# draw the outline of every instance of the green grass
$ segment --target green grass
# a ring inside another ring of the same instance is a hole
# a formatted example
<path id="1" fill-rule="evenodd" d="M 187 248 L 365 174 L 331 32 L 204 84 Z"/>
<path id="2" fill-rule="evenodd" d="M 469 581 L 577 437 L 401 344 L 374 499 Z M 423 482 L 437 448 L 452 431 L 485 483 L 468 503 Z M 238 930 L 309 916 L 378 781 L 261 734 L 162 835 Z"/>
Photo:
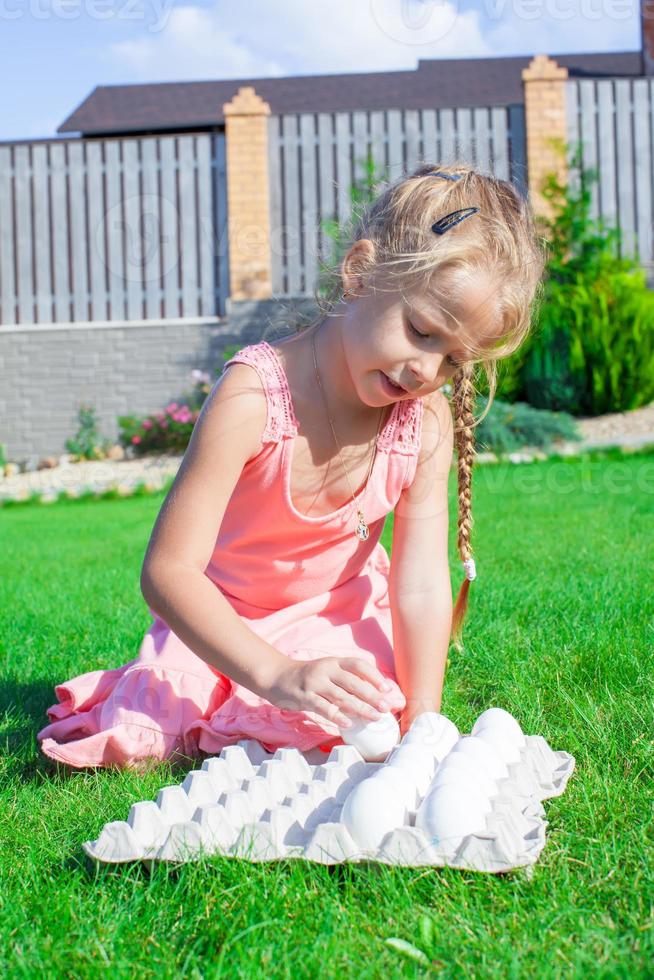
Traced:
<path id="1" fill-rule="evenodd" d="M 500 464 L 476 469 L 473 487 L 476 570 L 462 653 L 451 648 L 442 709 L 466 733 L 483 709 L 496 704 L 514 713 L 527 733 L 538 733 L 576 758 L 576 768 L 563 796 L 545 801 L 548 841 L 535 867 L 497 876 L 445 868 L 402 868 L 371 864 L 330 867 L 296 861 L 260 864 L 221 857 L 175 867 L 154 865 L 151 875 L 141 863 L 95 867 L 79 845 L 97 837 L 105 821 L 125 819 L 133 802 L 155 798 L 158 788 L 182 781 L 186 769 L 163 762 L 144 774 L 117 770 L 71 771 L 40 754 L 35 737 L 54 698 L 53 685 L 90 669 L 117 667 L 135 656 L 151 620 L 138 586 L 141 561 L 163 495 L 120 500 L 74 501 L 16 507 L 0 512 L 2 701 L 0 719 L 0 968 L 10 976 L 152 976 L 219 977 L 537 976 L 650 977 L 654 974 L 653 725 L 654 606 L 651 562 L 654 551 L 654 455 L 635 453 L 626 457 L 559 459 L 519 466 Z M 412 960 L 385 942 L 393 936 L 413 943 L 427 952 L 428 966 Z M 462 581 L 459 560 L 452 549 L 453 588 Z M 390 549 L 392 523 L 389 518 L 382 541 Z M 456 487 L 451 473 L 452 527 Z M 435 923 L 429 939 L 425 915 Z"/>

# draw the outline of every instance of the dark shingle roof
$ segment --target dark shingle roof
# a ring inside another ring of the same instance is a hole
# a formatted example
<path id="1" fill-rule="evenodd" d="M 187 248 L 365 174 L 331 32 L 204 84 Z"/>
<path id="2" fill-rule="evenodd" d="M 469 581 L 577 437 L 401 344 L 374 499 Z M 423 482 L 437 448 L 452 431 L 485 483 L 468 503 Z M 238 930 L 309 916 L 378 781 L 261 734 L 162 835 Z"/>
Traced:
<path id="1" fill-rule="evenodd" d="M 494 58 L 419 60 L 417 69 L 401 71 L 200 81 L 98 86 L 58 128 L 57 133 L 79 132 L 90 135 L 155 132 L 210 128 L 223 124 L 223 104 L 231 99 L 242 85 L 252 85 L 260 96 L 269 103 L 273 114 L 395 108 L 456 107 L 523 103 L 521 70 L 530 63 L 532 55 Z M 642 74 L 641 51 L 626 51 L 614 53 L 551 55 L 559 64 L 568 68 L 570 77 L 633 76 Z"/>

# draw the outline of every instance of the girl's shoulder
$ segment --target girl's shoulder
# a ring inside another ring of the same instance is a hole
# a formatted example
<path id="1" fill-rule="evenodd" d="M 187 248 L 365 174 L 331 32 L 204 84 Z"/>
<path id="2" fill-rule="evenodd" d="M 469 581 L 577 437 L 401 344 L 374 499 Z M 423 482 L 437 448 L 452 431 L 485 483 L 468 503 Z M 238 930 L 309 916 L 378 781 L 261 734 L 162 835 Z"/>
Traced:
<path id="1" fill-rule="evenodd" d="M 268 343 L 263 341 L 255 344 L 246 345 L 234 354 L 223 366 L 223 373 L 231 364 L 240 363 L 248 365 L 255 371 L 266 397 L 268 410 L 266 426 L 262 436 L 262 441 L 278 441 L 282 438 L 296 435 L 298 427 L 294 412 L 289 388 L 285 374 L 278 357 Z"/>

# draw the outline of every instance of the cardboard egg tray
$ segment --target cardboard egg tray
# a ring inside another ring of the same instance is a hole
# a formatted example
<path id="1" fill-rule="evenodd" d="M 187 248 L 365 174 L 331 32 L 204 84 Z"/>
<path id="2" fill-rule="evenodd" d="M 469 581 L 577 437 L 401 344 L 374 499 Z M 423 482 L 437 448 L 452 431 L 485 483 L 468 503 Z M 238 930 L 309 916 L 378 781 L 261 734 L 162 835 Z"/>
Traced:
<path id="1" fill-rule="evenodd" d="M 543 736 L 526 736 L 519 760 L 507 766 L 509 775 L 498 782 L 498 792 L 491 800 L 491 808 L 478 832 L 456 839 L 429 840 L 415 825 L 416 812 L 424 797 L 416 793 L 416 809 L 406 810 L 403 824 L 385 835 L 376 851 L 360 850 L 339 816 L 351 789 L 387 763 L 366 762 L 353 745 L 334 746 L 325 762 L 325 753 L 316 748 L 308 752 L 286 747 L 269 754 L 256 740 L 246 739 L 223 749 L 218 756 L 205 759 L 200 769 L 189 771 L 182 784 L 161 788 L 155 800 L 133 803 L 126 821 L 106 822 L 97 840 L 83 843 L 85 853 L 96 862 L 115 863 L 139 860 L 149 866 L 155 861 L 181 863 L 216 854 L 259 862 L 296 858 L 327 864 L 368 861 L 407 866 L 446 866 L 497 873 L 535 863 L 545 844 L 546 815 L 541 801 L 562 794 L 576 763 L 568 752 L 552 750 Z"/>

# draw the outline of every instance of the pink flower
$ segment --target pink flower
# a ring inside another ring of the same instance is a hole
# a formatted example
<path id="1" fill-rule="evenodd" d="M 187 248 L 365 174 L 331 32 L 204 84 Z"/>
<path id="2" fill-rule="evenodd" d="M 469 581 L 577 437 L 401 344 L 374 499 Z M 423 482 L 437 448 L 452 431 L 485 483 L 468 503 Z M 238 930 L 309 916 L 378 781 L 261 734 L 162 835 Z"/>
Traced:
<path id="1" fill-rule="evenodd" d="M 141 442 L 141 437 L 137 435 L 134 435 L 131 440 L 133 444 L 137 444 Z"/>
<path id="2" fill-rule="evenodd" d="M 147 419 L 142 422 L 142 427 L 147 430 L 151 429 L 153 425 L 152 421 L 148 419 Z"/>
<path id="3" fill-rule="evenodd" d="M 164 429 L 168 428 L 169 424 L 170 423 L 166 420 L 161 422 L 161 427 Z"/>
<path id="4" fill-rule="evenodd" d="M 168 405 L 164 410 L 166 412 L 171 413 L 177 410 L 179 406 L 178 405 L 177 403 L 173 402 Z"/>

